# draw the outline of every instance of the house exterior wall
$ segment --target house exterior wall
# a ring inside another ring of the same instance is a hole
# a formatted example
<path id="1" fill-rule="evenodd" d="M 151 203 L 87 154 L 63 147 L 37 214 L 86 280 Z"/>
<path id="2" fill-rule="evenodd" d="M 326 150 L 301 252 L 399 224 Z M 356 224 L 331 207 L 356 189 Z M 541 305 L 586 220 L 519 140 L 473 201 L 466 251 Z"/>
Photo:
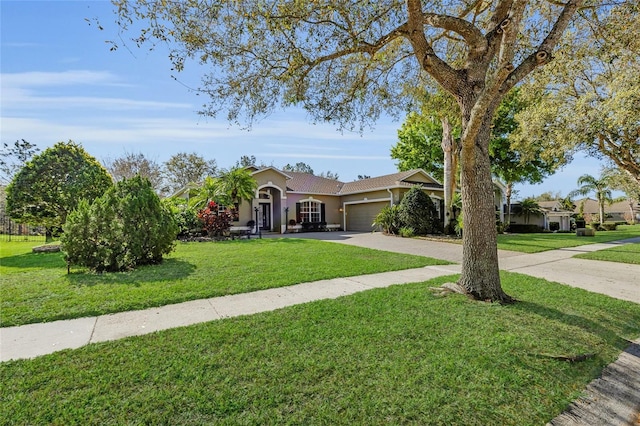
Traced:
<path id="1" fill-rule="evenodd" d="M 339 210 L 341 207 L 340 197 L 332 195 L 320 194 L 315 195 L 313 194 L 287 193 L 286 206 L 289 206 L 288 220 L 296 219 L 296 204 L 302 201 L 312 200 L 317 201 L 325 205 L 325 221 L 328 224 L 339 224 L 342 228 L 344 225 L 342 222 L 342 214 Z"/>
<path id="2" fill-rule="evenodd" d="M 550 222 L 558 222 L 560 227 L 559 231 L 570 231 L 571 225 L 570 216 L 565 214 L 561 215 L 560 214 L 548 213 L 547 216 L 547 224 L 546 229 L 550 229 Z"/>
<path id="3" fill-rule="evenodd" d="M 543 215 L 539 214 L 535 214 L 530 215 L 528 222 L 525 221 L 525 215 L 518 215 L 512 214 L 510 218 L 510 224 L 523 224 L 536 225 L 543 228 L 545 227 L 545 220 Z"/>
<path id="4" fill-rule="evenodd" d="M 255 171 L 253 175 L 257 182 L 258 189 L 252 202 L 243 201 L 239 207 L 239 220 L 233 222 L 233 226 L 244 226 L 250 221 L 256 221 L 256 208 L 258 208 L 258 224 L 261 226 L 263 210 L 267 209 L 271 221 L 269 229 L 276 232 L 285 232 L 289 220 L 296 219 L 296 203 L 305 200 L 316 200 L 324 205 L 324 222 L 337 225 L 347 230 L 347 222 L 348 206 L 362 206 L 351 211 L 366 214 L 359 222 L 363 223 L 369 220 L 374 209 L 378 212 L 386 205 L 399 204 L 405 194 L 410 188 L 406 183 L 413 183 L 438 184 L 434 180 L 422 173 L 416 173 L 404 179 L 404 186 L 376 189 L 343 195 L 322 194 L 287 192 L 287 181 L 289 176 L 278 170 L 270 168 Z M 425 193 L 431 196 L 441 212 L 442 208 L 443 189 L 425 189 Z"/>

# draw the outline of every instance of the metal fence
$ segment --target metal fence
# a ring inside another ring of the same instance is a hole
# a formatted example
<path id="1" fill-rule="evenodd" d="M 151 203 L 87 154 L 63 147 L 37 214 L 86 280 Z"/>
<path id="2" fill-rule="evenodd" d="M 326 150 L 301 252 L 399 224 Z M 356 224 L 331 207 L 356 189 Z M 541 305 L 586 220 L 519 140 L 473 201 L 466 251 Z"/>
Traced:
<path id="1" fill-rule="evenodd" d="M 6 215 L 4 211 L 0 211 L 0 242 L 24 241 L 27 242 L 45 242 L 46 238 L 45 233 L 45 228 L 41 227 L 31 226 L 23 224 L 19 224 L 13 221 Z"/>

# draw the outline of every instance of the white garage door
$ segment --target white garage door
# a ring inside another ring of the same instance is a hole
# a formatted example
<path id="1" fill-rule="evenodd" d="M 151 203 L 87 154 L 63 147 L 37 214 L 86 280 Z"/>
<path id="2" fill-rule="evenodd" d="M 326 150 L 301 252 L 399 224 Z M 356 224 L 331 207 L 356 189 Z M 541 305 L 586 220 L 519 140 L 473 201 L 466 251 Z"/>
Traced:
<path id="1" fill-rule="evenodd" d="M 375 218 L 382 208 L 389 205 L 389 201 L 385 202 L 376 202 L 359 204 L 347 205 L 346 212 L 346 230 L 356 232 L 370 232 L 375 228 L 372 228 L 372 224 Z"/>

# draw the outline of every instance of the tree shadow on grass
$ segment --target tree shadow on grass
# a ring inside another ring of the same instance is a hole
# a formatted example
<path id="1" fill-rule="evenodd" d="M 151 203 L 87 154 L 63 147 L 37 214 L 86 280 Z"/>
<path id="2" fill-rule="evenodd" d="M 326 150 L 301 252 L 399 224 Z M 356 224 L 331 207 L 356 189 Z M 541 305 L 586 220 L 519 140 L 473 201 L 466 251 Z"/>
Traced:
<path id="1" fill-rule="evenodd" d="M 52 253 L 26 253 L 18 255 L 3 257 L 0 260 L 0 264 L 4 267 L 11 268 L 30 269 L 34 268 L 59 269 L 66 269 L 66 264 L 63 253 L 59 252 L 54 252 Z"/>
<path id="2" fill-rule="evenodd" d="M 524 301 L 518 301 L 517 303 L 510 305 L 510 308 L 531 314 L 537 315 L 555 321 L 561 322 L 567 325 L 581 329 L 590 334 L 594 334 L 604 341 L 622 351 L 629 345 L 629 341 L 619 335 L 623 332 L 624 324 L 612 324 L 613 318 L 609 319 L 601 319 L 597 322 L 579 315 L 565 313 L 559 310 L 535 303 Z M 612 328 L 607 327 L 602 324 L 607 323 L 612 325 Z"/>
<path id="3" fill-rule="evenodd" d="M 87 287 L 104 284 L 124 285 L 138 287 L 143 283 L 159 283 L 175 281 L 186 278 L 196 270 L 196 266 L 188 262 L 182 260 L 171 258 L 173 259 L 165 259 L 162 263 L 155 265 L 145 265 L 131 271 L 121 272 L 95 273 L 85 270 L 71 270 L 71 273 L 66 276 L 70 284 L 79 287 Z"/>

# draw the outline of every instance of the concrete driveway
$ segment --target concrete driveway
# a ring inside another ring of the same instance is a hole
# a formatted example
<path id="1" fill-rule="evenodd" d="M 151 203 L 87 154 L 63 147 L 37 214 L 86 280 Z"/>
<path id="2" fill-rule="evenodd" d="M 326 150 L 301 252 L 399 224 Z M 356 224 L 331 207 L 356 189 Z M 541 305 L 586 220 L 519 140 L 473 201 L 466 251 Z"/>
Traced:
<path id="1" fill-rule="evenodd" d="M 525 274 L 604 294 L 624 300 L 640 303 L 640 265 L 580 259 L 573 258 L 576 254 L 600 250 L 628 243 L 640 242 L 640 237 L 627 240 L 593 244 L 532 254 L 498 250 L 500 269 Z M 315 239 L 369 248 L 436 258 L 458 263 L 462 263 L 462 245 L 458 242 L 446 242 L 389 236 L 379 233 L 327 232 L 284 234 L 269 235 L 268 237 L 291 237 Z"/>

